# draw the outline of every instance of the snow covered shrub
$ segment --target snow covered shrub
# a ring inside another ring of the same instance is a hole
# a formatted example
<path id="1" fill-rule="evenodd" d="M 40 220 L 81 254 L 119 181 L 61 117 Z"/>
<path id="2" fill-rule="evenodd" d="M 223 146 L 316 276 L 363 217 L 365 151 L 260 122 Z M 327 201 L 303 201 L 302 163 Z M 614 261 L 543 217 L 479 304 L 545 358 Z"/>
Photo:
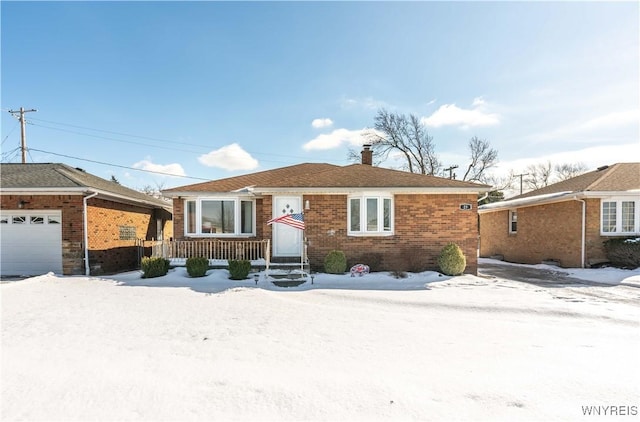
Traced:
<path id="1" fill-rule="evenodd" d="M 143 257 L 141 263 L 141 268 L 143 272 L 142 278 L 151 278 L 163 276 L 167 274 L 170 265 L 170 261 L 164 258 L 160 257 Z"/>
<path id="2" fill-rule="evenodd" d="M 186 264 L 186 268 L 188 273 L 190 277 L 201 277 L 205 276 L 207 271 L 209 267 L 208 259 L 203 257 L 192 257 L 187 259 Z"/>
<path id="3" fill-rule="evenodd" d="M 345 272 L 347 267 L 347 261 L 344 252 L 337 250 L 331 250 L 326 256 L 324 260 L 324 269 L 326 273 L 333 274 L 341 274 Z"/>
<path id="4" fill-rule="evenodd" d="M 640 238 L 637 237 L 633 238 L 615 238 L 609 239 L 603 242 L 605 251 L 610 264 L 616 267 L 634 269 L 640 267 Z"/>
<path id="5" fill-rule="evenodd" d="M 250 261 L 246 260 L 228 260 L 228 267 L 230 275 L 230 279 L 235 280 L 242 280 L 246 279 L 251 269 L 251 265 Z"/>
<path id="6" fill-rule="evenodd" d="M 460 247 L 454 243 L 448 243 L 442 250 L 438 258 L 438 264 L 442 273 L 446 275 L 459 275 L 463 273 L 466 266 L 466 259 Z"/>

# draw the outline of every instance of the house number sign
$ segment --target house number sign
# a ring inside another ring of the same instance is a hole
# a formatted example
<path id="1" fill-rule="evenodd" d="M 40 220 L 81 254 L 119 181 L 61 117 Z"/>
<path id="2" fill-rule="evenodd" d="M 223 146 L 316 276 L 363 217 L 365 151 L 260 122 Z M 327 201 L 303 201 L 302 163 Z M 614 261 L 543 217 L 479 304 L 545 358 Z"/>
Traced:
<path id="1" fill-rule="evenodd" d="M 471 210 L 472 208 L 472 204 L 460 204 L 459 208 L 461 209 L 459 210 Z"/>

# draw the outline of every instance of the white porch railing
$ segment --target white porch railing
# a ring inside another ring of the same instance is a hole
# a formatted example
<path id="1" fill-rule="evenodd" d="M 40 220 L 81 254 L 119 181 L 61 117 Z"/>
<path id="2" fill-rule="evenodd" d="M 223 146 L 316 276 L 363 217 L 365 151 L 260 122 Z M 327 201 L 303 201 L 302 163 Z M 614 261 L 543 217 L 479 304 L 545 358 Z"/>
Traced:
<path id="1" fill-rule="evenodd" d="M 180 263 L 191 257 L 203 257 L 209 259 L 211 264 L 219 264 L 228 260 L 247 260 L 257 263 L 263 262 L 267 269 L 269 268 L 270 258 L 270 240 L 217 240 L 177 240 L 143 241 L 143 248 L 151 248 L 151 256 L 158 257 L 162 257 L 170 260 L 174 263 Z"/>

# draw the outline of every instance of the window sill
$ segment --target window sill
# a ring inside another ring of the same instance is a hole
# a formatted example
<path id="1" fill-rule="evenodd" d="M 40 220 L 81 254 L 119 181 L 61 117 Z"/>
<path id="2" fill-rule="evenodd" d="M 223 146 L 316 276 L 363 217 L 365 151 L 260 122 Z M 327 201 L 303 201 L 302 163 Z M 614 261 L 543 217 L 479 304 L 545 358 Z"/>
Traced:
<path id="1" fill-rule="evenodd" d="M 215 233 L 210 234 L 204 233 L 206 234 L 200 234 L 186 233 L 184 237 L 193 238 L 251 238 L 257 236 L 254 234 L 239 234 L 227 233 L 223 234 Z"/>
<path id="2" fill-rule="evenodd" d="M 350 232 L 346 235 L 349 237 L 389 237 L 394 235 L 394 233 L 392 232 Z"/>
<path id="3" fill-rule="evenodd" d="M 640 236 L 640 232 L 610 232 L 602 233 L 601 231 L 600 236 L 605 237 L 623 237 L 636 236 Z"/>

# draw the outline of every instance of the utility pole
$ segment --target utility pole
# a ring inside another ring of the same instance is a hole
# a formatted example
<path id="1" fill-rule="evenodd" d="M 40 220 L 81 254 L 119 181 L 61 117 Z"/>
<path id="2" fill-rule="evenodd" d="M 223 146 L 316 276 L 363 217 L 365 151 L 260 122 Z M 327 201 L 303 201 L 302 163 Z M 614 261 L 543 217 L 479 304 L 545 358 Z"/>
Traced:
<path id="1" fill-rule="evenodd" d="M 523 178 L 524 176 L 528 176 L 530 174 L 526 173 L 528 174 L 519 174 L 514 176 L 521 178 L 520 179 L 520 195 L 522 195 L 523 191 Z"/>
<path id="2" fill-rule="evenodd" d="M 453 165 L 448 168 L 444 169 L 444 171 L 449 171 L 449 179 L 453 179 L 455 178 L 455 174 L 452 171 L 457 168 L 458 168 L 458 165 Z"/>
<path id="3" fill-rule="evenodd" d="M 18 111 L 14 110 L 9 110 L 9 114 L 10 112 L 15 118 L 17 113 L 19 114 L 18 118 L 21 124 L 21 148 L 22 164 L 26 164 L 26 122 L 24 116 L 25 113 L 30 112 L 36 112 L 36 109 L 25 110 L 22 106 Z"/>

